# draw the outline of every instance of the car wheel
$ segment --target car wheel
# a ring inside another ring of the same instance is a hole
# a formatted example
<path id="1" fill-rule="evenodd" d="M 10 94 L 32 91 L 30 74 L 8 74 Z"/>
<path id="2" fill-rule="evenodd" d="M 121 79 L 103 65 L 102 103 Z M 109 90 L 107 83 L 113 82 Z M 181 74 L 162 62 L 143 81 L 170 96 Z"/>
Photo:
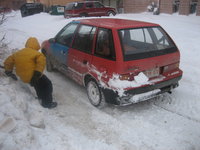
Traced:
<path id="1" fill-rule="evenodd" d="M 107 16 L 115 16 L 116 15 L 115 12 L 111 11 L 110 10 L 107 14 L 109 15 Z"/>
<path id="2" fill-rule="evenodd" d="M 90 79 L 87 84 L 87 93 L 89 100 L 92 105 L 96 107 L 101 108 L 104 106 L 105 106 L 105 98 L 103 93 L 101 89 L 95 80 L 91 79 Z"/>

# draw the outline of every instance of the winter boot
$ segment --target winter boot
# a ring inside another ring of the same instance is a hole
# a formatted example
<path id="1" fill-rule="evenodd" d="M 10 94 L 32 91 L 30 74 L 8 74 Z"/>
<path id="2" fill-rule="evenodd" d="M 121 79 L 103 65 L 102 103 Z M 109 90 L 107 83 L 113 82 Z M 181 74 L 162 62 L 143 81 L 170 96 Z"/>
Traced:
<path id="1" fill-rule="evenodd" d="M 41 105 L 45 108 L 49 108 L 49 109 L 53 108 L 57 106 L 57 102 L 52 102 L 48 104 L 43 104 Z"/>

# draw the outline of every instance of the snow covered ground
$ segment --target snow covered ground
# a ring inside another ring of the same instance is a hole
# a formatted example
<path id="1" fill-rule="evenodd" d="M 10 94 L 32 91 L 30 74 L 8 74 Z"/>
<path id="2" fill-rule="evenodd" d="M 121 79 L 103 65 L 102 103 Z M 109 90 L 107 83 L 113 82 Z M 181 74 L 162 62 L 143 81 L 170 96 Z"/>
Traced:
<path id="1" fill-rule="evenodd" d="M 0 150 L 200 150 L 200 144 L 200 71 L 199 67 L 200 47 L 199 43 L 200 39 L 200 17 L 194 16 L 169 15 L 163 14 L 157 16 L 147 13 L 140 14 L 121 14 L 114 17 L 118 18 L 122 18 L 146 21 L 160 24 L 171 36 L 179 48 L 181 53 L 181 61 L 180 65 L 184 73 L 183 77 L 178 88 L 170 95 L 166 94 L 159 98 L 125 107 L 108 106 L 100 110 L 92 106 L 89 102 L 87 98 L 86 90 L 61 74 L 56 72 L 52 73 L 45 72 L 53 82 L 55 99 L 58 103 L 58 107 L 50 110 L 42 108 L 35 97 L 34 91 L 30 86 L 19 81 L 15 81 L 3 75 L 2 70 L 0 70 Z M 5 40 L 8 44 L 8 49 L 1 50 L 0 61 L 1 65 L 6 57 L 17 49 L 23 48 L 28 37 L 33 36 L 37 37 L 40 42 L 52 37 L 65 25 L 73 19 L 64 19 L 63 16 L 53 16 L 43 13 L 23 18 L 22 19 L 19 12 L 12 12 L 6 22 L 0 27 L 0 36 L 2 37 L 6 33 Z"/>

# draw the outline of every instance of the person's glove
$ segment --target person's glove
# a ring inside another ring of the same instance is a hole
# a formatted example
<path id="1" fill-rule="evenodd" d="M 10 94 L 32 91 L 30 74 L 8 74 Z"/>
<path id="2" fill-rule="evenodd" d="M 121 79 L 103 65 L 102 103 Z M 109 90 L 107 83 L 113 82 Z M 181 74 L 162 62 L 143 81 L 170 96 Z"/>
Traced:
<path id="1" fill-rule="evenodd" d="M 30 85 L 33 86 L 36 84 L 37 84 L 37 83 L 39 79 L 42 75 L 42 73 L 38 71 L 34 71 L 34 73 L 30 82 Z"/>
<path id="2" fill-rule="evenodd" d="M 15 80 L 19 80 L 18 79 L 15 74 L 12 73 L 12 71 L 5 71 L 5 74 L 9 77 L 10 77 Z"/>

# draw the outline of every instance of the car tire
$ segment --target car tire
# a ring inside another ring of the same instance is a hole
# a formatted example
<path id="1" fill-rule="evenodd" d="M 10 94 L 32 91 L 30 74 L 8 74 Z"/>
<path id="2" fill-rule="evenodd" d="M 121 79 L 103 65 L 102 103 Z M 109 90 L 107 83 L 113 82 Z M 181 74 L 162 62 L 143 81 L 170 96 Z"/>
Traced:
<path id="1" fill-rule="evenodd" d="M 101 89 L 97 83 L 94 79 L 89 79 L 89 81 L 88 81 L 86 86 L 87 90 L 87 94 L 90 102 L 93 106 L 100 108 L 104 107 L 105 105 L 105 98 L 103 93 Z"/>
<path id="2" fill-rule="evenodd" d="M 115 12 L 111 11 L 110 11 L 106 14 L 109 16 L 115 16 L 117 14 Z"/>

